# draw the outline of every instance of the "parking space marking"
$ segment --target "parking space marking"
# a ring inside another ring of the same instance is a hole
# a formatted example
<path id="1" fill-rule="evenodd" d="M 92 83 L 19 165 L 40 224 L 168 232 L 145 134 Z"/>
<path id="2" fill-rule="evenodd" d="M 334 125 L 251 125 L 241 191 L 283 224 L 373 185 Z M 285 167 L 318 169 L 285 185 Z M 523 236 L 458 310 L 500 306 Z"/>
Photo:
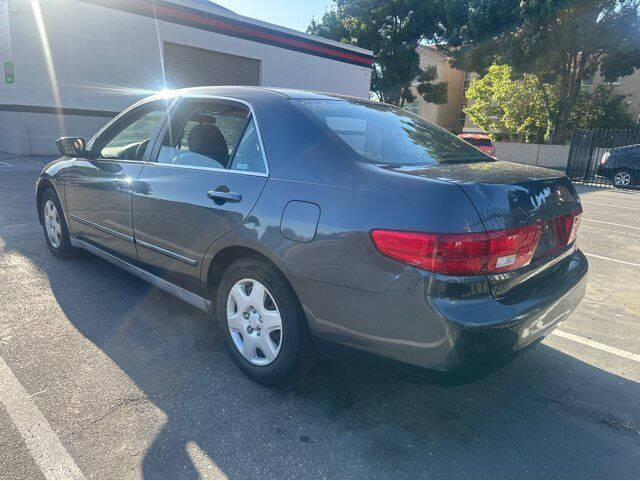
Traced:
<path id="1" fill-rule="evenodd" d="M 596 341 L 563 331 L 555 329 L 552 334 L 565 339 L 571 340 L 578 343 L 606 352 L 640 363 L 640 355 L 626 351 L 600 343 Z"/>
<path id="2" fill-rule="evenodd" d="M 622 260 L 597 255 L 588 253 L 587 252 L 583 252 L 586 256 L 614 262 L 632 266 L 636 267 L 640 267 L 640 264 Z"/>
<path id="3" fill-rule="evenodd" d="M 587 218 L 584 218 L 581 220 L 589 222 L 593 222 L 621 227 L 640 230 L 640 227 L 623 224 L 614 223 L 605 221 L 601 221 Z"/>
<path id="4" fill-rule="evenodd" d="M 3 161 L 0 161 L 0 165 L 6 167 L 14 167 L 14 165 Z"/>
<path id="5" fill-rule="evenodd" d="M 84 475 L 64 447 L 38 408 L 31 400 L 28 393 L 20 383 L 4 360 L 0 356 L 0 402 L 7 412 L 13 424 L 21 435 L 30 454 L 42 472 L 46 479 L 85 479 Z"/>
<path id="6" fill-rule="evenodd" d="M 640 211 L 640 208 L 623 206 L 604 203 L 600 203 L 596 202 L 588 201 L 581 200 L 581 203 L 586 204 L 598 205 L 603 206 L 610 207 L 618 209 L 619 208 L 632 210 L 636 210 Z"/>

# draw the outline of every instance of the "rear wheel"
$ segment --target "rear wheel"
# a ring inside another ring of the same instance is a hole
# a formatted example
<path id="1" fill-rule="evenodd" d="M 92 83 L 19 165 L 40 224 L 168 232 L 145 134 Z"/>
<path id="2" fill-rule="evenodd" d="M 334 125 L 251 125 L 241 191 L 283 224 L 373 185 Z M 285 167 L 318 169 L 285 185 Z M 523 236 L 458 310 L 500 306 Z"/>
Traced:
<path id="1" fill-rule="evenodd" d="M 47 245 L 53 255 L 60 258 L 67 258 L 76 252 L 70 241 L 68 230 L 58 196 L 52 188 L 48 188 L 43 195 L 40 202 L 40 209 L 43 228 Z"/>
<path id="2" fill-rule="evenodd" d="M 227 348 L 231 356 L 240 369 L 249 377 L 255 381 L 264 384 L 278 384 L 303 373 L 314 363 L 315 354 L 308 326 L 298 300 L 281 274 L 272 266 L 260 260 L 247 258 L 235 262 L 227 269 L 220 282 L 216 299 L 216 314 L 225 334 Z"/>
<path id="3" fill-rule="evenodd" d="M 630 171 L 625 169 L 621 169 L 615 173 L 612 179 L 614 186 L 619 187 L 628 187 L 633 185 L 633 177 Z"/>

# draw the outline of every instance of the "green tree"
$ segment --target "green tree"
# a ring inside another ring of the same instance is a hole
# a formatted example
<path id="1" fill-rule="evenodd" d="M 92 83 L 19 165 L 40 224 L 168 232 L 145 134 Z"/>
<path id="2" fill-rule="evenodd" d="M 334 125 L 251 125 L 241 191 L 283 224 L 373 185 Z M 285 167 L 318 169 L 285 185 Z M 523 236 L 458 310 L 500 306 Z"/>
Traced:
<path id="1" fill-rule="evenodd" d="M 622 129 L 638 127 L 629 111 L 626 101 L 626 95 L 617 93 L 613 85 L 606 84 L 600 84 L 591 92 L 582 92 L 576 105 L 572 112 L 570 119 L 570 126 L 574 128 L 587 129 L 610 128 L 618 128 Z"/>
<path id="2" fill-rule="evenodd" d="M 444 36 L 448 43 L 448 51 L 459 68 L 484 74 L 489 66 L 495 62 L 511 65 L 514 75 L 531 74 L 540 87 L 548 119 L 547 136 L 551 143 L 560 143 L 566 134 L 572 112 L 580 95 L 582 80 L 600 71 L 607 82 L 629 74 L 640 66 L 640 16 L 638 0 L 442 0 L 443 24 L 446 28 Z M 554 102 L 544 84 L 552 85 L 557 101 Z"/>
<path id="3" fill-rule="evenodd" d="M 418 81 L 417 91 L 427 102 L 440 104 L 446 102 L 446 82 L 435 82 L 437 75 L 435 69 L 421 70 L 416 46 L 424 38 L 434 38 L 441 30 L 436 0 L 336 0 L 332 9 L 326 12 L 320 21 L 312 20 L 307 32 L 312 34 L 372 50 L 374 54 L 371 88 L 380 100 L 397 105 L 416 100 L 410 89 L 411 82 Z"/>
<path id="4" fill-rule="evenodd" d="M 499 133 L 506 135 L 512 140 L 517 140 L 529 142 L 542 142 L 547 128 L 547 116 L 544 97 L 536 78 L 530 74 L 526 74 L 520 79 L 512 80 L 512 68 L 506 65 L 491 65 L 484 76 L 475 78 L 471 83 L 465 97 L 474 101 L 464 110 L 473 122 L 487 132 L 495 139 Z M 552 97 L 551 86 L 543 86 L 550 97 Z"/>

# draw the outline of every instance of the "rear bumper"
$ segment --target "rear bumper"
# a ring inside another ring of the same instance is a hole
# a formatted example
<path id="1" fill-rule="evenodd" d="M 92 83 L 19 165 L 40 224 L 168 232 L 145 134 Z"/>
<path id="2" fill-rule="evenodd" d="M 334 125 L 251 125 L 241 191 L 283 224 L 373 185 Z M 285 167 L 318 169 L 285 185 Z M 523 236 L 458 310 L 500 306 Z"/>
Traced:
<path id="1" fill-rule="evenodd" d="M 447 318 L 451 330 L 452 356 L 447 366 L 443 366 L 445 370 L 468 365 L 493 361 L 508 357 L 546 336 L 575 309 L 584 296 L 586 288 L 587 258 L 577 249 L 548 274 L 544 280 L 516 295 L 502 300 L 492 300 L 484 306 L 482 302 L 476 308 L 479 318 L 470 320 L 467 312 L 460 313 L 460 309 L 451 301 L 439 300 L 436 304 L 440 313 Z M 482 312 L 493 312 L 496 317 L 482 319 Z"/>
<path id="2" fill-rule="evenodd" d="M 488 292 L 462 299 L 449 297 L 444 293 L 434 295 L 427 273 L 412 269 L 412 273 L 398 280 L 396 287 L 384 293 L 367 293 L 326 285 L 313 287 L 321 291 L 305 298 L 304 291 L 311 287 L 299 279 L 292 283 L 301 296 L 312 330 L 317 337 L 329 344 L 337 344 L 419 368 L 443 372 L 455 372 L 506 359 L 547 335 L 575 309 L 584 296 L 588 263 L 584 255 L 577 249 L 550 269 L 545 278 L 521 292 L 501 300 L 494 299 Z"/>

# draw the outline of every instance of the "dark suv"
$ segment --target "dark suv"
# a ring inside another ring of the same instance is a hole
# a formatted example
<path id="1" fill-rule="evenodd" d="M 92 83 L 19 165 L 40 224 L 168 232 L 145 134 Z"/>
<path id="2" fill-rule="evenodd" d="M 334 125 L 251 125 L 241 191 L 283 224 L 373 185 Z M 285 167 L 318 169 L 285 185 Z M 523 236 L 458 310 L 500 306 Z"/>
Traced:
<path id="1" fill-rule="evenodd" d="M 640 184 L 640 144 L 637 144 L 610 149 L 604 153 L 597 168 L 596 173 L 611 180 L 614 186 L 624 188 Z"/>

